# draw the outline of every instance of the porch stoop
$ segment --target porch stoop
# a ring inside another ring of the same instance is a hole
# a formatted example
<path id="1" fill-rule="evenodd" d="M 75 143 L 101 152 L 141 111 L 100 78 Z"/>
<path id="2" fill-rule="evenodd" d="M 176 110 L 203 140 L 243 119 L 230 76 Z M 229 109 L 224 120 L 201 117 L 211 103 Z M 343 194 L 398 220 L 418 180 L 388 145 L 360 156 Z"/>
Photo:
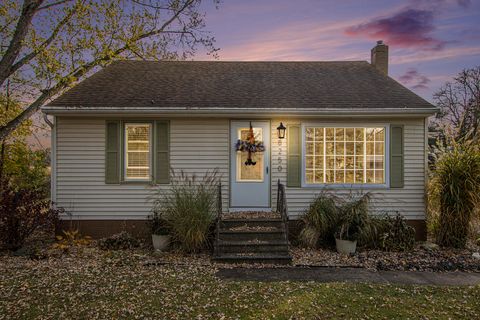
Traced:
<path id="1" fill-rule="evenodd" d="M 214 260 L 219 262 L 234 263 L 252 263 L 275 264 L 290 264 L 292 260 L 289 251 L 289 247 L 287 227 L 279 214 L 276 218 L 270 213 L 264 217 L 259 217 L 258 212 L 242 212 L 223 216 L 218 221 L 214 250 Z M 242 216 L 238 219 L 234 216 Z M 252 218 L 248 217 L 251 214 Z"/>

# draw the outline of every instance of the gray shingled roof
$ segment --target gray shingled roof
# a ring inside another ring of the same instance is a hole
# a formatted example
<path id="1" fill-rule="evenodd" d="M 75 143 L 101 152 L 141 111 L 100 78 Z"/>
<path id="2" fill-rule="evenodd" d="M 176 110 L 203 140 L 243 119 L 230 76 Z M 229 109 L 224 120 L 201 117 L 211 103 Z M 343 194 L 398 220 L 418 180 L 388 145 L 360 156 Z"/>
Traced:
<path id="1" fill-rule="evenodd" d="M 213 109 L 217 108 L 226 109 L 232 108 L 279 109 L 294 108 L 299 110 L 306 109 L 354 109 L 358 108 L 376 110 L 381 108 L 436 109 L 432 105 L 394 80 L 380 73 L 368 63 L 363 61 L 345 62 L 226 62 L 188 61 L 180 62 L 123 61 L 114 63 L 85 80 L 48 104 L 47 108 L 53 107 L 83 109 L 98 109 L 113 108 L 123 110 L 150 108 L 166 109 L 182 108 Z"/>

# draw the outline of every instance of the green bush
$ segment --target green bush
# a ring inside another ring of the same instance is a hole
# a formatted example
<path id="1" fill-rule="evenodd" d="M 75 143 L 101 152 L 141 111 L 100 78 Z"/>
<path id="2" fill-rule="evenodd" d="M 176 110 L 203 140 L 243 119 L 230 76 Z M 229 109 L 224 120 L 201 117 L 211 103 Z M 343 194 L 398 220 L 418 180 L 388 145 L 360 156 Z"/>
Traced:
<path id="1" fill-rule="evenodd" d="M 333 234 L 337 219 L 338 211 L 334 198 L 326 194 L 321 194 L 310 204 L 309 208 L 302 218 L 303 228 L 300 232 L 298 240 L 303 246 L 314 248 L 318 246 L 319 242 L 330 242 L 333 240 L 328 236 Z"/>
<path id="2" fill-rule="evenodd" d="M 218 177 L 218 170 L 211 171 L 202 176 L 199 180 L 196 175 L 191 175 L 185 174 L 182 170 L 179 175 L 172 171 L 171 185 L 168 191 L 161 187 L 154 191 L 154 204 L 153 211 L 158 213 L 167 220 L 171 228 L 171 234 L 174 240 L 184 252 L 195 252 L 200 250 L 206 245 L 210 228 L 214 222 L 216 217 L 216 213 Z"/>
<path id="3" fill-rule="evenodd" d="M 368 212 L 369 210 L 368 205 L 370 201 L 370 193 L 366 193 L 361 196 L 356 198 L 351 196 L 340 204 L 338 211 L 338 216 L 336 224 L 337 225 L 337 229 L 335 233 L 335 237 L 342 240 L 347 240 L 354 241 L 366 236 L 364 235 L 371 231 L 369 227 L 370 223 L 370 218 Z"/>
<path id="4" fill-rule="evenodd" d="M 442 246 L 449 247 L 461 248 L 465 247 L 470 231 L 471 223 L 475 216 L 479 212 L 480 198 L 480 153 L 477 147 L 465 143 L 463 144 L 454 144 L 451 150 L 444 153 L 436 164 L 436 168 L 433 174 L 429 187 L 429 206 L 430 210 L 429 223 L 435 227 L 431 228 L 434 232 L 437 243 Z"/>
<path id="5" fill-rule="evenodd" d="M 364 237 L 360 241 L 360 245 L 367 248 L 379 249 L 385 251 L 409 251 L 413 249 L 415 244 L 415 229 L 407 224 L 405 219 L 398 213 L 393 216 L 386 214 L 379 216 L 371 217 L 371 218 L 368 228 L 369 231 L 365 233 Z"/>

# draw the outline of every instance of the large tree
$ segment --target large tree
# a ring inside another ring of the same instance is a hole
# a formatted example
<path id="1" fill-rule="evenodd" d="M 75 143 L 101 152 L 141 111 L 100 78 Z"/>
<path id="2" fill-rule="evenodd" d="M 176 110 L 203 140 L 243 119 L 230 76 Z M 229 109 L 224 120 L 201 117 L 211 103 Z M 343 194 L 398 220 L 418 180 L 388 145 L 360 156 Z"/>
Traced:
<path id="1" fill-rule="evenodd" d="M 205 30 L 204 15 L 200 11 L 201 0 L 25 0 L 22 4 L 17 0 L 3 0 L 0 7 L 0 94 L 5 95 L 7 81 L 16 100 L 22 104 L 22 111 L 0 127 L 0 140 L 3 140 L 26 120 L 38 111 L 41 106 L 85 77 L 115 60 L 124 59 L 185 59 L 193 56 L 199 47 L 204 48 L 208 54 L 215 54 L 214 40 Z"/>
<path id="2" fill-rule="evenodd" d="M 454 140 L 471 140 L 480 138 L 480 66 L 463 70 L 454 78 L 452 82 L 448 82 L 443 86 L 434 95 L 434 101 L 440 109 L 435 122 L 436 127 L 444 133 L 448 133 Z"/>

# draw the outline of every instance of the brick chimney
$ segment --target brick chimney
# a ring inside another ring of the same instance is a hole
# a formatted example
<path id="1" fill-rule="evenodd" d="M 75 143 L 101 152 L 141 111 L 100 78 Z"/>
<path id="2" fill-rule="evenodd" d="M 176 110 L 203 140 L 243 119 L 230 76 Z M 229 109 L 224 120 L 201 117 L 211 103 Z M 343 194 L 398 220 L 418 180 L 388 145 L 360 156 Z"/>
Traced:
<path id="1" fill-rule="evenodd" d="M 388 75 L 388 45 L 384 44 L 382 40 L 379 40 L 374 48 L 371 49 L 371 64 L 378 70 L 386 75 Z"/>

